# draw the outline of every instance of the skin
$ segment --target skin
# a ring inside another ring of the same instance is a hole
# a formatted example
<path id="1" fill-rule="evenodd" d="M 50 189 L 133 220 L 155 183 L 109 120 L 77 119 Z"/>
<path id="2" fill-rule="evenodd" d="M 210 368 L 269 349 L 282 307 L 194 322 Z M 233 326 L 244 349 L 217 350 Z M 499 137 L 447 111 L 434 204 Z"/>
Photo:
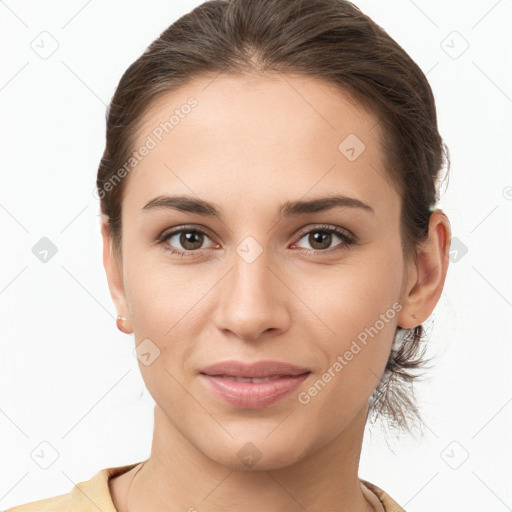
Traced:
<path id="1" fill-rule="evenodd" d="M 140 147 L 151 130 L 194 95 L 199 104 L 128 174 L 123 205 L 122 257 L 113 252 L 107 222 L 103 223 L 104 261 L 110 292 L 127 332 L 134 334 L 136 345 L 148 337 L 161 353 L 149 366 L 138 362 L 145 384 L 156 403 L 151 456 L 131 484 L 128 510 L 125 503 L 128 487 L 140 465 L 109 482 L 113 501 L 118 510 L 219 511 L 382 511 L 379 501 L 358 482 L 358 468 L 369 399 L 385 369 L 397 325 L 409 329 L 427 320 L 439 300 L 445 280 L 451 231 L 447 216 L 439 209 L 431 215 L 428 241 L 419 247 L 416 262 L 403 259 L 399 227 L 401 198 L 384 171 L 384 156 L 379 141 L 379 120 L 338 89 L 312 78 L 270 74 L 247 77 L 204 77 L 160 98 L 147 113 L 135 147 Z M 196 372 L 210 364 L 230 359 L 247 361 L 276 360 L 307 367 L 313 372 L 297 391 L 264 409 L 238 408 L 220 401 L 204 384 Z M 310 388 L 348 349 L 359 333 L 373 324 L 397 302 L 403 307 L 306 406 L 298 401 L 297 394 Z M 374 212 L 347 207 L 279 219 L 278 208 L 286 201 L 321 197 L 335 193 L 357 198 L 373 207 Z M 165 208 L 143 211 L 143 206 L 161 194 L 182 194 L 214 203 L 223 211 L 224 220 Z M 184 225 L 208 232 L 198 240 L 196 256 L 180 258 L 166 250 L 166 246 L 185 251 L 194 247 L 178 236 L 160 244 L 154 241 L 159 234 Z M 337 236 L 315 243 L 315 228 L 322 224 L 346 229 L 359 240 L 350 246 Z M 367 147 L 353 162 L 337 149 L 348 134 L 355 134 Z M 261 255 L 249 264 L 235 250 L 248 235 L 254 238 L 262 249 Z M 262 454 L 254 466 L 248 468 L 237 454 L 249 442 Z"/>

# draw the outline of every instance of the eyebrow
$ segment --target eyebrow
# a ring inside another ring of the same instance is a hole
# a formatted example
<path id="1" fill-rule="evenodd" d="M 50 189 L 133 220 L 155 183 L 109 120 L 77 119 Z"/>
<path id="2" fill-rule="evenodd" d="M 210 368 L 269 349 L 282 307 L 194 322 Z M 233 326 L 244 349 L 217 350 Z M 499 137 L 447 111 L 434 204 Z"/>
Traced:
<path id="1" fill-rule="evenodd" d="M 287 201 L 280 206 L 279 211 L 280 218 L 285 217 L 297 216 L 312 213 L 326 211 L 337 207 L 350 208 L 358 208 L 375 214 L 374 210 L 371 206 L 356 198 L 339 195 L 332 195 L 334 196 L 321 197 L 308 200 Z M 224 217 L 220 207 L 214 204 L 188 196 L 180 195 L 171 196 L 167 195 L 156 196 L 141 209 L 146 212 L 156 209 L 173 209 L 179 211 L 214 217 L 220 220 Z"/>

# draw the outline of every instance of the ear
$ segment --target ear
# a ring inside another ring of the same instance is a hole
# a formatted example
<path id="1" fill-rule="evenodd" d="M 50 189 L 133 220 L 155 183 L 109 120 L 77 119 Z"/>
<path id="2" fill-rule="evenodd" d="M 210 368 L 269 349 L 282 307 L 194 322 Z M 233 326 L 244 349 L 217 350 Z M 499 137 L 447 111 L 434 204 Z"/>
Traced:
<path id="1" fill-rule="evenodd" d="M 428 319 L 437 304 L 443 289 L 449 263 L 449 252 L 451 240 L 451 227 L 448 219 L 442 210 L 436 210 L 430 215 L 429 226 L 429 235 L 427 240 L 418 248 L 416 262 L 412 261 L 408 265 L 408 273 L 400 301 L 403 307 L 397 318 L 398 325 L 406 329 L 414 328 Z"/>
<path id="2" fill-rule="evenodd" d="M 108 220 L 102 215 L 101 226 L 101 231 L 103 242 L 103 263 L 106 273 L 110 293 L 118 314 L 126 318 L 125 321 L 118 323 L 118 328 L 121 323 L 123 328 L 122 331 L 128 333 L 132 332 L 128 306 L 125 293 L 123 281 L 122 262 L 120 258 L 116 257 L 113 248 L 113 241 Z"/>

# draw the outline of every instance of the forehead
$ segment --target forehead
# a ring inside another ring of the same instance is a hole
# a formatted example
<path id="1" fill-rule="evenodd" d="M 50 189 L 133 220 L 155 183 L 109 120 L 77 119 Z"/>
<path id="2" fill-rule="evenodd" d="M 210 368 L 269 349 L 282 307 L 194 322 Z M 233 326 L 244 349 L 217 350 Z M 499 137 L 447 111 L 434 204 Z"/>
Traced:
<path id="1" fill-rule="evenodd" d="M 384 167 L 384 155 L 380 146 L 379 119 L 334 85 L 313 78 L 275 73 L 262 76 L 234 76 L 222 75 L 202 77 L 160 97 L 146 112 L 133 149 L 138 152 L 144 145 L 150 148 L 131 171 L 125 193 L 126 207 L 140 209 L 155 196 L 167 193 L 194 194 L 221 203 L 228 197 L 243 197 L 260 202 L 302 197 L 309 192 L 313 194 L 337 191 L 370 202 L 384 202 L 387 194 L 392 194 Z"/>

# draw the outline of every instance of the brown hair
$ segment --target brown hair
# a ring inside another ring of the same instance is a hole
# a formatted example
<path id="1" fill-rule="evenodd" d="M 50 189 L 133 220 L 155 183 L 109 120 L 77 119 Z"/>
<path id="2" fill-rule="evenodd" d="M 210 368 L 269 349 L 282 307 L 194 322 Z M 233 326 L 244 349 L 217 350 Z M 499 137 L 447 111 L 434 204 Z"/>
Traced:
<path id="1" fill-rule="evenodd" d="M 203 3 L 170 25 L 123 74 L 107 112 L 106 147 L 99 166 L 96 184 L 102 213 L 107 218 L 115 253 L 121 255 L 121 224 L 123 191 L 126 186 L 126 163 L 133 153 L 135 141 L 149 107 L 157 98 L 184 85 L 198 77 L 223 73 L 239 76 L 252 73 L 277 72 L 314 77 L 334 85 L 377 116 L 381 125 L 380 141 L 386 161 L 386 177 L 391 179 L 401 198 L 401 233 L 403 253 L 406 259 L 415 259 L 417 246 L 428 237 L 429 218 L 439 198 L 439 171 L 449 159 L 449 153 L 438 132 L 434 96 L 425 75 L 399 44 L 371 19 L 347 0 L 212 0 Z M 412 331 L 399 351 L 391 354 L 384 373 L 370 401 L 370 410 L 375 417 L 387 418 L 390 425 L 409 429 L 408 416 L 421 419 L 414 398 L 412 383 L 417 376 L 415 371 L 426 364 L 420 346 L 425 332 L 421 324 Z"/>

